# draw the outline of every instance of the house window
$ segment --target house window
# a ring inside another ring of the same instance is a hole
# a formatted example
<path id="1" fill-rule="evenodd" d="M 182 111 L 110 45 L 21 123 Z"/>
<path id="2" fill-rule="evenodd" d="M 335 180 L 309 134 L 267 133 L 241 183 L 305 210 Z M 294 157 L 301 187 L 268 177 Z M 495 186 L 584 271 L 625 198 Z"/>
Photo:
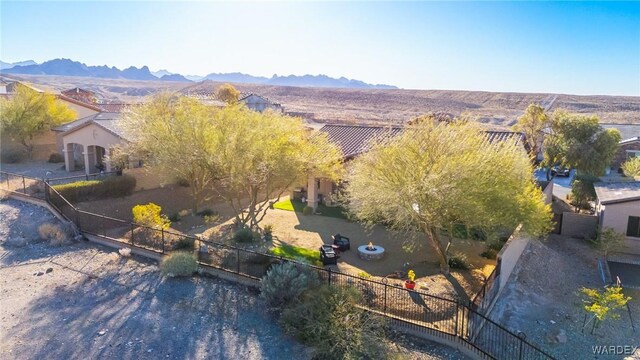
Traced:
<path id="1" fill-rule="evenodd" d="M 631 159 L 635 157 L 640 157 L 640 150 L 628 150 L 626 151 L 627 155 L 627 159 Z"/>
<path id="2" fill-rule="evenodd" d="M 633 216 L 629 216 L 628 222 L 627 231 L 626 235 L 632 237 L 640 237 L 640 217 Z"/>

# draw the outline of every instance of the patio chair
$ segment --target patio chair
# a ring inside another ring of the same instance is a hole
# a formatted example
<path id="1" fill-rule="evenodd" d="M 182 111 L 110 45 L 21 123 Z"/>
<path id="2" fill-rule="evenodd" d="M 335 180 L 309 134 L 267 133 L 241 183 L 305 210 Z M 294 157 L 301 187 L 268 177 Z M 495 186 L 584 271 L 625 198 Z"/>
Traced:
<path id="1" fill-rule="evenodd" d="M 333 242 L 334 245 L 338 246 L 339 250 L 342 251 L 346 251 L 350 249 L 350 239 L 347 237 L 338 234 L 332 236 Z"/>
<path id="2" fill-rule="evenodd" d="M 337 260 L 338 256 L 331 245 L 327 244 L 323 244 L 320 248 L 320 261 L 321 259 L 323 265 L 336 264 L 337 264 Z"/>

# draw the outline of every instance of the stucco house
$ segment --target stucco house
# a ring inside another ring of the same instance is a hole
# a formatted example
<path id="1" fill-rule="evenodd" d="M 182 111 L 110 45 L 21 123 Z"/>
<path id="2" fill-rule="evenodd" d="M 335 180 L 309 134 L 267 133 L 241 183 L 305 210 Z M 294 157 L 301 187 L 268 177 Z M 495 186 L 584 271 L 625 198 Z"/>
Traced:
<path id="1" fill-rule="evenodd" d="M 627 239 L 621 250 L 628 253 L 640 254 L 640 181 L 633 182 L 624 182 L 596 183 L 594 186 L 597 196 L 596 213 L 600 227 L 604 228 L 607 227 L 625 235 Z"/>
<path id="2" fill-rule="evenodd" d="M 281 104 L 273 102 L 267 98 L 253 93 L 246 94 L 242 94 L 238 101 L 244 103 L 246 107 L 254 111 L 262 112 L 268 109 L 278 112 L 283 112 L 283 108 Z"/>
<path id="3" fill-rule="evenodd" d="M 404 127 L 382 126 L 348 125 L 325 124 L 318 131 L 327 135 L 328 139 L 339 147 L 342 153 L 342 159 L 346 166 L 348 166 L 348 162 L 357 156 L 369 150 L 369 145 L 375 142 L 391 140 L 403 132 Z M 306 188 L 295 189 L 292 193 L 292 198 L 305 198 L 307 205 L 315 209 L 319 203 L 331 206 L 335 203 L 334 198 L 336 192 L 340 186 L 329 179 L 309 175 Z M 505 141 L 509 139 L 515 139 L 516 143 L 523 146 L 523 151 L 527 151 L 524 134 L 516 132 L 502 131 L 485 131 L 490 142 L 496 142 Z"/>
<path id="4" fill-rule="evenodd" d="M 62 140 L 58 133 L 54 131 L 48 130 L 34 137 L 32 141 L 34 148 L 32 155 L 34 160 L 47 160 L 52 153 L 60 153 L 62 149 Z M 62 94 L 56 94 L 58 100 L 66 105 L 76 113 L 78 119 L 97 114 L 103 110 L 99 107 L 92 104 L 88 104 Z M 10 98 L 15 92 L 18 87 L 22 86 L 26 87 L 35 92 L 42 93 L 42 90 L 18 81 L 6 78 L 0 78 L 0 96 Z M 1 148 L 2 152 L 20 152 L 24 151 L 24 147 L 15 141 L 7 134 L 3 132 L 0 137 Z"/>

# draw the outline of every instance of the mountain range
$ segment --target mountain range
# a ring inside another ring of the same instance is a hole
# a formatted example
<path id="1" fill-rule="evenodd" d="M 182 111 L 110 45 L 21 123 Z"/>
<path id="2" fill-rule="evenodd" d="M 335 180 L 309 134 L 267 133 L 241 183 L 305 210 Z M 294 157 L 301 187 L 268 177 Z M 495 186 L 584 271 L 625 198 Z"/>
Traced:
<path id="1" fill-rule="evenodd" d="M 304 75 L 300 76 L 294 75 L 282 76 L 274 75 L 270 78 L 245 74 L 237 72 L 231 73 L 211 73 L 205 76 L 189 75 L 185 76 L 165 70 L 161 70 L 153 72 L 146 66 L 139 68 L 132 66 L 122 70 L 115 67 L 101 66 L 87 66 L 86 64 L 68 59 L 55 59 L 38 64 L 32 60 L 15 63 L 0 62 L 0 72 L 8 74 L 75 76 L 102 78 L 140 80 L 151 80 L 185 82 L 208 80 L 223 82 L 243 83 L 286 86 L 305 87 L 350 88 L 387 89 L 398 89 L 394 86 L 379 84 L 369 84 L 362 81 L 343 77 L 335 78 L 324 75 Z"/>

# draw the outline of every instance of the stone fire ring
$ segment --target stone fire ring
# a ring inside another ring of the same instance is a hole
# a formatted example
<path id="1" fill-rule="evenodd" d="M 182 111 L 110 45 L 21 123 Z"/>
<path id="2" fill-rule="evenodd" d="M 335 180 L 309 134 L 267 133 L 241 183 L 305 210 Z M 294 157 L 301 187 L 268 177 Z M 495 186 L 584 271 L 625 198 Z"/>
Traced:
<path id="1" fill-rule="evenodd" d="M 381 260 L 384 256 L 385 249 L 379 245 L 375 245 L 373 250 L 368 249 L 368 245 L 362 245 L 358 247 L 358 255 L 360 259 L 370 261 Z"/>

